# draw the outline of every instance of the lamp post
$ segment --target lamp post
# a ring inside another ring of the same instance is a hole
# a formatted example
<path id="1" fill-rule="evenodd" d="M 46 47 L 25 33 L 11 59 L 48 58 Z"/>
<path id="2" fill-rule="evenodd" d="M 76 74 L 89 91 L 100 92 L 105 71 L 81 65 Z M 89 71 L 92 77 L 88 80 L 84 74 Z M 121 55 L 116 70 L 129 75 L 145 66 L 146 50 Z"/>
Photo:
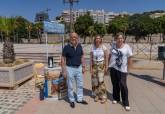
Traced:
<path id="1" fill-rule="evenodd" d="M 78 0 L 63 0 L 64 3 L 69 3 L 70 7 L 69 11 L 70 9 L 70 26 L 69 24 L 70 28 L 70 32 L 73 32 L 73 10 L 72 12 L 73 8 L 73 4 L 76 3 L 78 3 L 80 1 Z"/>

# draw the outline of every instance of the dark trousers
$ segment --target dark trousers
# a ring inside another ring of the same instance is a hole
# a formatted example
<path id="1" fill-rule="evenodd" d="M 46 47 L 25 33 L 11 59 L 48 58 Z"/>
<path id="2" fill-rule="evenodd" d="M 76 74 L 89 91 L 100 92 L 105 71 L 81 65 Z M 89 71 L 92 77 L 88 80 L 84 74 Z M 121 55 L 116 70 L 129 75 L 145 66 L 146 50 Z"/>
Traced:
<path id="1" fill-rule="evenodd" d="M 120 90 L 121 92 L 121 96 L 123 105 L 125 106 L 129 106 L 128 95 L 128 90 L 126 81 L 127 79 L 127 73 L 124 73 L 117 70 L 113 68 L 110 68 L 110 72 L 111 80 L 113 87 L 113 99 L 117 101 L 120 101 Z"/>

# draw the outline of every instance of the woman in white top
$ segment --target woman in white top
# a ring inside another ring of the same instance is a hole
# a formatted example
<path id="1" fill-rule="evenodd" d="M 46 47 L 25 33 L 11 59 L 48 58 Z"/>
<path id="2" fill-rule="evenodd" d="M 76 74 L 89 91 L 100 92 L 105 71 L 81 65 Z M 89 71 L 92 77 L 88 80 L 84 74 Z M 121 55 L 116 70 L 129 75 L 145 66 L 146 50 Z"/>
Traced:
<path id="1" fill-rule="evenodd" d="M 130 109 L 128 98 L 128 90 L 126 81 L 127 77 L 128 68 L 130 67 L 131 61 L 132 51 L 129 45 L 124 43 L 124 37 L 123 33 L 118 33 L 116 36 L 115 41 L 116 39 L 116 43 L 113 43 L 110 50 L 109 61 L 109 65 L 111 80 L 113 87 L 113 102 L 114 104 L 118 102 L 120 102 L 120 92 L 121 94 L 122 102 L 126 110 L 129 111 Z"/>
<path id="2" fill-rule="evenodd" d="M 94 40 L 94 42 L 91 49 L 90 56 L 90 67 L 92 82 L 92 89 L 94 97 L 94 101 L 97 102 L 100 98 L 101 102 L 101 103 L 105 103 L 107 100 L 107 93 L 104 81 L 104 75 L 107 69 L 107 51 L 106 47 L 102 44 L 102 39 L 100 35 L 97 35 Z"/>

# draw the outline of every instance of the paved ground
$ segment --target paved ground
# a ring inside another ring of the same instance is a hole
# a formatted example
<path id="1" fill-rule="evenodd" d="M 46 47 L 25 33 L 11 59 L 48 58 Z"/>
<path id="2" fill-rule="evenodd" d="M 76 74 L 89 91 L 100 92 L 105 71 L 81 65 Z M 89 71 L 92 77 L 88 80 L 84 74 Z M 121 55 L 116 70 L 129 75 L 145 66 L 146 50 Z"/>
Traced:
<path id="1" fill-rule="evenodd" d="M 15 114 L 69 114 L 78 114 L 76 113 L 83 114 L 133 114 L 164 114 L 165 112 L 165 81 L 162 80 L 162 72 L 163 64 L 160 62 L 155 61 L 151 62 L 147 61 L 141 61 L 136 63 L 135 63 L 132 70 L 128 77 L 129 98 L 130 102 L 131 110 L 130 112 L 126 112 L 124 109 L 121 104 L 113 104 L 111 103 L 112 97 L 112 86 L 110 82 L 111 82 L 109 76 L 105 76 L 106 85 L 108 93 L 108 102 L 105 104 L 95 103 L 91 97 L 91 91 L 90 76 L 88 72 L 84 77 L 84 90 L 85 98 L 88 102 L 90 104 L 86 105 L 76 104 L 76 105 L 75 109 L 70 108 L 69 103 L 65 100 L 61 100 L 59 101 L 55 100 L 51 100 L 39 101 L 37 95 Z"/>
<path id="2" fill-rule="evenodd" d="M 124 114 L 128 113 L 133 114 L 165 114 L 165 81 L 162 80 L 163 70 L 163 63 L 156 61 L 151 62 L 142 60 L 143 61 L 137 61 L 134 65 L 128 78 L 129 97 L 130 101 L 130 105 L 132 109 L 130 112 L 126 112 L 123 107 L 119 104 L 113 105 L 111 102 L 112 98 L 111 93 L 112 95 L 112 87 L 110 78 L 107 76 L 105 77 L 108 94 L 108 102 L 103 105 L 99 103 L 95 103 L 91 97 L 91 89 L 90 76 L 89 71 L 84 77 L 84 87 L 85 99 L 90 103 L 86 106 L 77 104 L 75 109 L 71 109 L 67 101 L 63 100 L 58 101 L 52 100 L 38 101 L 38 93 L 34 89 L 34 80 L 30 80 L 15 90 L 0 89 L 0 114 L 54 114 L 52 113 L 59 114 L 100 114 Z M 31 45 L 29 46 L 25 45 L 20 48 L 16 46 L 16 52 L 23 52 L 26 48 L 28 52 L 45 52 L 45 48 L 44 45 Z M 51 45 L 49 48 L 49 52 L 60 52 L 61 48 Z M 90 49 L 89 46 L 85 48 L 87 53 Z M 3 47 L 0 45 L 0 49 Z"/>
<path id="3" fill-rule="evenodd" d="M 31 81 L 28 81 L 21 86 L 14 90 L 9 90 L 6 88 L 0 88 L 0 114 L 15 114 L 15 112 L 25 105 L 27 102 L 33 98 L 36 92 L 34 90 L 34 80 L 29 80 Z"/>

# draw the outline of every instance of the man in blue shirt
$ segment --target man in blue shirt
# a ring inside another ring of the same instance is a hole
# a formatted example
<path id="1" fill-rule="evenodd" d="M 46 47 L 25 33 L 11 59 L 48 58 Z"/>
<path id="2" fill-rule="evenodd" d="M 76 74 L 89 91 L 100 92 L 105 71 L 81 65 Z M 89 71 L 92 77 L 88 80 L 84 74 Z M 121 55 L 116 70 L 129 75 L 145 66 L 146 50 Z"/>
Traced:
<path id="1" fill-rule="evenodd" d="M 73 32 L 74 33 L 70 33 L 70 41 L 64 48 L 62 52 L 62 60 L 61 58 L 62 66 L 62 71 L 64 76 L 67 76 L 68 93 L 68 97 L 70 102 L 70 105 L 73 109 L 75 106 L 75 101 L 73 89 L 73 84 L 74 80 L 76 81 L 77 99 L 77 103 L 88 104 L 84 99 L 83 101 L 83 73 L 85 73 L 85 68 L 84 53 L 82 47 L 80 43 L 78 43 L 78 37 L 77 33 Z"/>

